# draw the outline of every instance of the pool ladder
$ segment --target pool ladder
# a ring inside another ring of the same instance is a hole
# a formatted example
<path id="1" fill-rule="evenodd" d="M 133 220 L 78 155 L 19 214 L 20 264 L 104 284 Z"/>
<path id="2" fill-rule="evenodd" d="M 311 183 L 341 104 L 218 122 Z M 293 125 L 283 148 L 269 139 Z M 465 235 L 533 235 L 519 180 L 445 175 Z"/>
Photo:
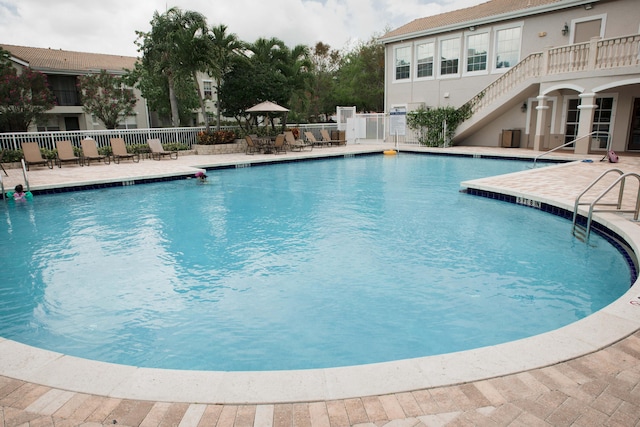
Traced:
<path id="1" fill-rule="evenodd" d="M 638 220 L 640 209 L 640 175 L 636 173 L 625 173 L 621 170 L 617 168 L 613 168 L 604 172 L 589 185 L 581 194 L 576 197 L 574 207 L 572 233 L 578 238 L 584 241 L 588 241 L 591 229 L 593 213 L 598 212 L 633 213 L 634 222 Z M 635 178 L 638 182 L 638 191 L 636 195 L 635 209 L 622 209 L 622 204 L 624 193 L 625 185 L 627 178 Z M 618 178 L 591 201 L 581 201 L 582 197 L 599 182 L 606 176 L 612 173 L 618 173 Z M 586 221 L 586 225 L 578 224 L 578 211 L 581 206 L 588 206 Z M 604 197 L 618 187 L 618 197 L 615 203 L 607 202 L 600 202 Z M 612 206 L 615 208 L 596 208 L 596 206 Z"/>

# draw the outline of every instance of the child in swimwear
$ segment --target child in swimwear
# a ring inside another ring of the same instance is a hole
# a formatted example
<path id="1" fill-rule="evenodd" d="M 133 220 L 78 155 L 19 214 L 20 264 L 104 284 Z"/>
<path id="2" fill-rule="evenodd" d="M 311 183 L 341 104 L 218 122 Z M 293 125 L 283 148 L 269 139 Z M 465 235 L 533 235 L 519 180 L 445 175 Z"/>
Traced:
<path id="1" fill-rule="evenodd" d="M 200 171 L 195 173 L 195 177 L 197 178 L 199 183 L 203 183 L 206 182 L 207 178 L 207 175 L 203 172 Z"/>
<path id="2" fill-rule="evenodd" d="M 17 184 L 14 190 L 13 197 L 14 201 L 22 201 L 26 200 L 26 192 L 25 194 L 22 184 Z"/>

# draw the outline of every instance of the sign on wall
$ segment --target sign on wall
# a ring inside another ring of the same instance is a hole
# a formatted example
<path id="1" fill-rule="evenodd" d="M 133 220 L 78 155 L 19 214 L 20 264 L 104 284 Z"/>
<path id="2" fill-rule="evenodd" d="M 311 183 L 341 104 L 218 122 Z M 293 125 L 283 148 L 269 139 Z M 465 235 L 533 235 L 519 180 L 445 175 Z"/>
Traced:
<path id="1" fill-rule="evenodd" d="M 390 111 L 390 135 L 405 136 L 406 132 L 406 107 L 402 106 L 403 107 L 392 107 Z"/>

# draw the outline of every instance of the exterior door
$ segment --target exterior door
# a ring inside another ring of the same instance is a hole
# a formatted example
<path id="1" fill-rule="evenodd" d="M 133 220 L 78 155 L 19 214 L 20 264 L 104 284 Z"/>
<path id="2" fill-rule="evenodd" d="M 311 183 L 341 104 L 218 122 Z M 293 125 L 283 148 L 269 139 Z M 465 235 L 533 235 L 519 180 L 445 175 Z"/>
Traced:
<path id="1" fill-rule="evenodd" d="M 630 133 L 628 141 L 627 148 L 630 151 L 640 151 L 640 98 L 635 98 L 634 100 L 630 128 Z"/>

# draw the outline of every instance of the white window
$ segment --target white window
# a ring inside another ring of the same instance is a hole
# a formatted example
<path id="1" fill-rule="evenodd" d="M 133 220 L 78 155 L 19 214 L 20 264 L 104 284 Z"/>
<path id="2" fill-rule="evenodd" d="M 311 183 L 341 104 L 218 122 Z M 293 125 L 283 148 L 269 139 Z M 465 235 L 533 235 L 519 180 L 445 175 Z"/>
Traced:
<path id="1" fill-rule="evenodd" d="M 118 124 L 118 129 L 137 129 L 137 117 L 134 115 L 130 116 L 127 116 L 122 119 Z"/>
<path id="2" fill-rule="evenodd" d="M 426 78 L 434 76 L 434 52 L 435 46 L 434 42 L 427 42 L 423 43 L 416 44 L 416 78 Z"/>
<path id="3" fill-rule="evenodd" d="M 521 26 L 501 29 L 496 31 L 496 44 L 495 67 L 497 69 L 507 69 L 517 64 L 520 59 L 521 33 Z"/>
<path id="4" fill-rule="evenodd" d="M 440 75 L 444 76 L 447 75 L 455 75 L 459 73 L 460 45 L 460 39 L 458 38 L 443 40 L 440 43 Z"/>
<path id="5" fill-rule="evenodd" d="M 411 46 L 403 46 L 395 49 L 395 80 L 405 80 L 410 78 L 411 56 Z"/>
<path id="6" fill-rule="evenodd" d="M 212 90 L 212 81 L 208 80 L 203 80 L 203 92 L 204 98 L 209 99 L 211 99 L 213 91 Z"/>
<path id="7" fill-rule="evenodd" d="M 466 72 L 469 73 L 482 71 L 486 71 L 488 69 L 487 64 L 487 56 L 489 45 L 489 33 L 481 33 L 477 34 L 468 35 L 466 39 Z"/>

